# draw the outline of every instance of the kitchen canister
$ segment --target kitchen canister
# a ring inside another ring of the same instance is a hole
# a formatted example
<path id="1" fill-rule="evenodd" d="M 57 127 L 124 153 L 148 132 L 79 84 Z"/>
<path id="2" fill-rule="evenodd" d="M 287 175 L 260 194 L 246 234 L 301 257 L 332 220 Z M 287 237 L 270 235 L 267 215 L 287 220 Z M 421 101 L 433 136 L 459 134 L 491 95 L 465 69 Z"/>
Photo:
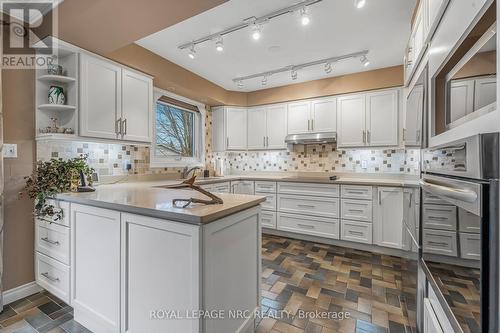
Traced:
<path id="1" fill-rule="evenodd" d="M 66 97 L 64 93 L 63 88 L 58 86 L 50 86 L 48 93 L 48 102 L 49 104 L 53 104 L 64 105 L 66 101 Z"/>

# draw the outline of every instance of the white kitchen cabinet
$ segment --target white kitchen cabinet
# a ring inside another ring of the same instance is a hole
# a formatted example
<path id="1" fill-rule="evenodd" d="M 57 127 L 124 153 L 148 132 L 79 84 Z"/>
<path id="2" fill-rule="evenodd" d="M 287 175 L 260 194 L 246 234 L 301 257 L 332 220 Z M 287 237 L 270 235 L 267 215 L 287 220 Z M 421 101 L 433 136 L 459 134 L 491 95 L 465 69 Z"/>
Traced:
<path id="1" fill-rule="evenodd" d="M 227 107 L 225 115 L 225 122 L 226 144 L 226 150 L 247 150 L 247 112 L 246 108 Z"/>
<path id="2" fill-rule="evenodd" d="M 430 300 L 426 297 L 424 300 L 424 313 L 423 317 L 424 319 L 424 323 L 423 332 L 426 333 L 443 333 L 443 330 L 435 313 L 431 304 Z"/>
<path id="3" fill-rule="evenodd" d="M 266 149 L 267 129 L 267 111 L 265 107 L 258 107 L 256 108 L 249 108 L 247 118 L 248 116 L 248 139 L 247 146 L 249 150 L 254 149 Z"/>
<path id="4" fill-rule="evenodd" d="M 486 106 L 496 102 L 496 91 L 497 83 L 496 77 L 484 77 L 486 78 L 477 79 L 475 80 L 474 103 L 474 112 Z"/>
<path id="5" fill-rule="evenodd" d="M 110 61 L 86 54 L 81 54 L 80 61 L 80 73 L 81 77 L 80 88 L 80 135 L 98 138 L 146 142 L 151 142 L 152 138 L 153 91 L 152 78 L 148 76 L 122 67 Z"/>
<path id="6" fill-rule="evenodd" d="M 338 98 L 337 108 L 338 146 L 341 147 L 357 147 L 366 145 L 366 129 L 365 125 L 366 117 L 366 100 L 364 94 L 359 94 L 357 95 L 344 96 Z"/>
<path id="7" fill-rule="evenodd" d="M 225 123 L 225 107 L 215 107 L 217 108 L 212 108 L 211 112 L 212 116 L 212 148 L 214 152 L 221 152 L 225 151 L 226 147 Z"/>
<path id="8" fill-rule="evenodd" d="M 279 212 L 277 219 L 277 229 L 279 230 L 292 232 L 335 239 L 339 239 L 339 230 L 340 228 L 338 219 L 315 217 L 300 215 L 283 213 Z"/>
<path id="9" fill-rule="evenodd" d="M 269 149 L 282 149 L 286 148 L 285 138 L 287 134 L 287 106 L 282 104 L 280 105 L 276 105 L 264 107 L 248 108 L 248 150 Z"/>
<path id="10" fill-rule="evenodd" d="M 450 91 L 450 122 L 453 122 L 473 112 L 474 106 L 474 80 L 459 80 L 451 82 Z"/>
<path id="11" fill-rule="evenodd" d="M 414 88 L 410 96 L 408 96 L 406 112 L 405 119 L 405 123 L 404 136 L 405 146 L 413 146 L 420 147 L 421 143 L 422 120 L 424 103 L 424 95 L 423 86 L 419 86 Z"/>
<path id="12" fill-rule="evenodd" d="M 398 145 L 398 129 L 399 125 L 398 120 L 398 105 L 399 101 L 398 97 L 399 93 L 398 90 L 387 90 L 385 91 L 370 93 L 366 95 L 366 144 L 370 146 L 394 146 Z"/>
<path id="13" fill-rule="evenodd" d="M 93 332 L 120 332 L 120 276 L 121 248 L 120 235 L 121 231 L 120 218 L 120 213 L 115 211 L 87 206 L 71 204 L 71 223 L 72 289 L 71 296 L 76 320 Z"/>
<path id="14" fill-rule="evenodd" d="M 231 187 L 232 193 L 237 194 L 243 194 L 254 195 L 255 191 L 255 185 L 253 181 L 250 181 L 240 180 L 238 181 L 231 181 Z"/>
<path id="15" fill-rule="evenodd" d="M 403 188 L 382 187 L 378 187 L 377 192 L 377 203 L 375 207 L 375 217 L 373 222 L 374 226 L 374 243 L 380 246 L 395 248 L 400 249 L 403 247 L 403 236 L 404 232 L 403 223 Z"/>
<path id="16" fill-rule="evenodd" d="M 437 20 L 439 19 L 439 15 L 442 10 L 443 10 L 442 7 L 444 3 L 448 1 L 449 0 L 425 0 L 426 4 L 427 26 L 428 33 L 430 33 L 430 31 L 429 31 L 433 25 L 437 24 Z"/>
<path id="17" fill-rule="evenodd" d="M 302 102 L 288 103 L 287 119 L 288 125 L 288 134 L 297 134 L 306 133 L 310 131 L 310 118 L 311 102 L 307 101 Z"/>
<path id="18" fill-rule="evenodd" d="M 121 82 L 122 68 L 114 63 L 95 57 L 85 54 L 81 54 L 80 61 L 80 75 L 81 79 L 80 86 L 80 135 L 84 136 L 100 138 L 115 139 L 119 137 L 119 120 L 121 113 Z"/>
<path id="19" fill-rule="evenodd" d="M 151 78 L 145 76 L 133 71 L 122 69 L 122 111 L 121 115 L 122 121 L 122 139 L 131 141 L 152 142 L 153 120 L 153 84 Z"/>
<path id="20" fill-rule="evenodd" d="M 316 133 L 319 132 L 337 132 L 337 105 L 336 98 L 324 98 L 326 99 L 313 100 L 311 106 L 311 131 Z"/>

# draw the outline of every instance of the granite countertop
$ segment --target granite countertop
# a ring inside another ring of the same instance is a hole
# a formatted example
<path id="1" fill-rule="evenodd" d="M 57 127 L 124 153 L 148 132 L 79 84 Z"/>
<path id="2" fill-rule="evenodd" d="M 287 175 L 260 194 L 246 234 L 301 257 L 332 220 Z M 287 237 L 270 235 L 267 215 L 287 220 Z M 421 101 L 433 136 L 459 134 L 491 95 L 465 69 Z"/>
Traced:
<path id="1" fill-rule="evenodd" d="M 139 182 L 97 186 L 95 192 L 79 193 L 64 193 L 56 195 L 57 199 L 65 201 L 115 210 L 152 217 L 193 224 L 205 224 L 240 211 L 256 206 L 265 201 L 265 197 L 261 196 L 234 194 L 217 194 L 225 203 L 212 205 L 192 204 L 186 208 L 177 207 L 172 204 L 172 199 L 187 199 L 192 198 L 209 199 L 199 192 L 189 189 L 163 189 L 156 186 L 179 183 L 179 181 L 158 181 L 156 182 Z"/>

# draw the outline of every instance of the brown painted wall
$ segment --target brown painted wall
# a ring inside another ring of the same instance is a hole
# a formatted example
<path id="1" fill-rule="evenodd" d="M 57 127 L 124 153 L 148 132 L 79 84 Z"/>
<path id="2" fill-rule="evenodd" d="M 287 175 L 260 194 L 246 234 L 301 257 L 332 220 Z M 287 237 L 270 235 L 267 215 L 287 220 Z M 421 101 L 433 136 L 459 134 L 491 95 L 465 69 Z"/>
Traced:
<path id="1" fill-rule="evenodd" d="M 247 105 L 251 106 L 302 99 L 364 91 L 385 88 L 394 87 L 403 85 L 403 65 L 375 70 L 323 79 L 257 91 L 248 93 Z"/>
<path id="2" fill-rule="evenodd" d="M 452 79 L 458 79 L 486 75 L 496 74 L 496 51 L 485 52 L 479 53 L 470 59 L 464 67 L 460 69 Z"/>
<path id="3" fill-rule="evenodd" d="M 4 134 L 4 143 L 18 143 L 18 159 L 4 159 L 5 196 L 4 201 L 5 206 L 4 213 L 4 273 L 3 277 L 4 289 L 7 290 L 34 281 L 34 226 L 32 213 L 33 203 L 30 199 L 19 199 L 18 193 L 24 186 L 24 176 L 32 174 L 35 158 L 35 144 L 34 137 L 35 133 L 34 92 L 34 70 L 2 70 L 2 83 Z"/>

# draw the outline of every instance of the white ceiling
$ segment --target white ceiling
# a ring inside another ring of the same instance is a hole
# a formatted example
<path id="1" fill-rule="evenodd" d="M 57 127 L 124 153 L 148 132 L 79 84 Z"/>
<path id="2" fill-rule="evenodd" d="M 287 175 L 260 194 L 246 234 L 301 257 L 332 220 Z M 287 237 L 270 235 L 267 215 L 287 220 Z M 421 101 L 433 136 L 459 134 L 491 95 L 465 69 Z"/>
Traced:
<path id="1" fill-rule="evenodd" d="M 187 50 L 178 49 L 179 45 L 222 30 L 238 23 L 251 16 L 259 17 L 272 11 L 295 4 L 298 1 L 282 0 L 231 0 L 219 6 L 137 41 L 136 43 L 228 90 L 239 90 L 232 79 L 239 76 L 244 76 L 288 66 L 369 49 L 368 57 L 371 63 L 367 68 L 361 66 L 359 59 L 346 60 L 334 66 L 334 71 L 326 75 L 322 65 L 300 70 L 297 79 L 292 81 L 290 73 L 277 74 L 270 77 L 264 88 L 259 78 L 245 81 L 242 91 L 250 91 L 358 72 L 402 64 L 405 45 L 409 37 L 411 16 L 416 0 L 367 0 L 365 8 L 355 9 L 354 0 L 324 0 L 308 7 L 312 22 L 307 26 L 302 26 L 299 21 L 298 14 L 288 14 L 274 19 L 264 25 L 261 39 L 257 41 L 251 39 L 249 29 L 240 30 L 224 37 L 224 52 L 216 52 L 214 42 L 209 41 L 196 47 L 196 59 L 190 59 L 187 55 Z"/>

